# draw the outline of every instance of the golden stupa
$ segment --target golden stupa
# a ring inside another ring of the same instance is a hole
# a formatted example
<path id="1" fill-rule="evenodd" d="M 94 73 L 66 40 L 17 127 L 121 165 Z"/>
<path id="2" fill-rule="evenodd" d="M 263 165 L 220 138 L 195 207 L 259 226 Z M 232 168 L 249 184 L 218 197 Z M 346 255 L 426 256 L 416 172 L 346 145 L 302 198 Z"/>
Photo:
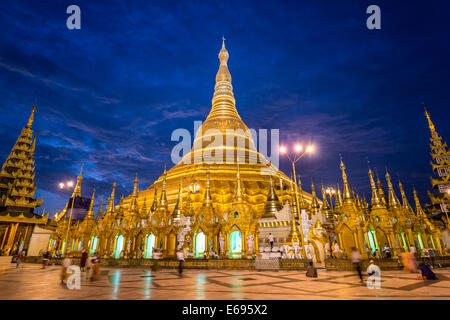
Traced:
<path id="1" fill-rule="evenodd" d="M 220 66 L 216 76 L 216 81 L 210 113 L 196 134 L 192 149 L 179 163 L 166 172 L 166 195 L 168 203 L 168 210 L 172 212 L 178 199 L 180 183 L 181 187 L 181 197 L 185 202 L 192 187 L 199 186 L 199 193 L 190 194 L 190 200 L 194 214 L 203 207 L 207 182 L 207 172 L 210 176 L 210 191 L 212 206 L 220 218 L 229 210 L 236 197 L 238 163 L 239 161 L 242 199 L 251 206 L 255 213 L 255 219 L 273 214 L 277 208 L 275 203 L 267 207 L 267 200 L 270 193 L 270 179 L 271 175 L 281 204 L 291 199 L 290 188 L 291 180 L 257 151 L 251 135 L 241 135 L 237 129 L 247 132 L 248 128 L 241 118 L 237 110 L 231 80 L 231 76 L 227 64 L 229 57 L 223 38 L 222 47 L 219 53 Z M 148 204 L 153 202 L 156 188 L 159 202 L 164 177 L 163 173 L 148 189 L 138 192 L 138 206 L 144 205 L 144 200 Z M 231 139 L 245 139 L 245 149 L 238 151 L 236 146 L 232 147 L 233 161 L 225 161 L 225 153 L 231 148 L 225 143 Z M 207 134 L 219 130 L 223 135 L 222 143 L 214 143 Z M 219 153 L 223 153 L 224 164 L 216 161 L 205 161 L 205 154 L 215 156 Z M 305 205 L 311 201 L 311 195 L 302 192 L 302 198 Z M 124 200 L 124 206 L 128 207 L 131 200 L 130 196 Z"/>

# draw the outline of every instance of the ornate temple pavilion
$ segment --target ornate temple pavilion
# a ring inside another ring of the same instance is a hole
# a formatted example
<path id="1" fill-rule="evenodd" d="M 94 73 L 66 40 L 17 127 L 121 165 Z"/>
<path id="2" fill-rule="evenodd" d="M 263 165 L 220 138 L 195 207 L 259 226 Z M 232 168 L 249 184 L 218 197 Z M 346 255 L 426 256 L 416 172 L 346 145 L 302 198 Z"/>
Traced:
<path id="1" fill-rule="evenodd" d="M 39 215 L 34 213 L 34 209 L 42 205 L 44 199 L 37 199 L 34 197 L 37 187 L 34 181 L 35 176 L 34 159 L 34 155 L 36 144 L 36 135 L 33 136 L 32 124 L 36 107 L 33 107 L 27 125 L 23 128 L 10 153 L 2 166 L 0 173 L 0 251 L 4 254 L 8 254 L 17 250 L 28 250 L 30 239 L 35 225 L 45 225 L 49 216 Z"/>

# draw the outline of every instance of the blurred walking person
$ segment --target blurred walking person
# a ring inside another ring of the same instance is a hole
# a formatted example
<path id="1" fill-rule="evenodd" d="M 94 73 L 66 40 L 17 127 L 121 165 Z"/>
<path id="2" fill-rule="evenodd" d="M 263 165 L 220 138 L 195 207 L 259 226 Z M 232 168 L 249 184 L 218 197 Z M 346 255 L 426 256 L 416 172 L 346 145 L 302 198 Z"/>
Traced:
<path id="1" fill-rule="evenodd" d="M 184 253 L 182 249 L 178 250 L 177 254 L 177 258 L 179 261 L 178 272 L 181 277 L 182 275 L 183 269 L 184 257 Z"/>
<path id="2" fill-rule="evenodd" d="M 425 280 L 438 280 L 438 279 L 435 274 L 430 268 L 429 266 L 423 263 L 422 263 L 419 268 L 421 271 L 422 279 Z"/>
<path id="3" fill-rule="evenodd" d="M 314 266 L 312 261 L 308 263 L 310 264 L 309 265 L 307 269 L 306 276 L 308 277 L 312 277 L 316 278 L 318 277 L 317 270 Z"/>
<path id="4" fill-rule="evenodd" d="M 85 271 L 86 263 L 88 258 L 88 254 L 86 250 L 83 250 L 80 261 L 80 271 L 84 272 Z"/>
<path id="5" fill-rule="evenodd" d="M 24 251 L 19 251 L 17 255 L 16 263 L 16 267 L 17 269 L 24 258 Z"/>
<path id="6" fill-rule="evenodd" d="M 92 256 L 87 259 L 87 267 L 88 271 L 87 274 L 87 278 L 92 280 L 94 276 L 95 266 L 96 260 L 98 259 L 96 255 Z"/>
<path id="7" fill-rule="evenodd" d="M 361 282 L 363 282 L 363 278 L 361 270 L 361 256 L 358 250 L 354 247 L 352 247 L 351 260 L 354 268 L 357 272 Z"/>
<path id="8" fill-rule="evenodd" d="M 44 252 L 43 257 L 43 264 L 42 269 L 46 269 L 45 268 L 48 264 L 49 260 L 48 255 L 49 257 L 49 254 L 48 251 Z"/>
<path id="9" fill-rule="evenodd" d="M 91 275 L 90 280 L 93 281 L 98 279 L 100 274 L 100 261 L 96 256 L 94 260 L 93 258 L 91 270 Z"/>
<path id="10" fill-rule="evenodd" d="M 68 274 L 67 271 L 68 267 L 72 264 L 72 260 L 70 256 L 66 256 L 63 260 L 62 262 L 61 279 L 61 284 L 64 284 L 64 282 L 67 278 Z"/>

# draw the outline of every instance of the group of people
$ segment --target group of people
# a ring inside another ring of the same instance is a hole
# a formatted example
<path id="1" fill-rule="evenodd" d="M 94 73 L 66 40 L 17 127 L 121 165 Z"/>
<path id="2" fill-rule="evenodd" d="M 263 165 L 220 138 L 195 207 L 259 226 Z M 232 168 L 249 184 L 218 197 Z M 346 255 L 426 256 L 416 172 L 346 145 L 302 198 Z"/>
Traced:
<path id="1" fill-rule="evenodd" d="M 87 272 L 86 276 L 91 282 L 99 278 L 100 272 L 100 259 L 95 255 L 89 257 L 87 251 L 83 251 L 80 259 L 80 263 L 79 267 L 81 272 Z M 72 264 L 72 257 L 73 256 L 69 255 L 64 258 L 62 262 L 61 279 L 61 284 L 64 284 L 64 280 L 65 282 L 69 276 L 68 269 Z"/>
<path id="2" fill-rule="evenodd" d="M 17 250 L 13 255 L 11 261 L 11 263 L 16 263 L 16 268 L 18 268 L 21 263 L 22 262 L 23 262 L 25 256 L 25 252 L 22 250 Z"/>

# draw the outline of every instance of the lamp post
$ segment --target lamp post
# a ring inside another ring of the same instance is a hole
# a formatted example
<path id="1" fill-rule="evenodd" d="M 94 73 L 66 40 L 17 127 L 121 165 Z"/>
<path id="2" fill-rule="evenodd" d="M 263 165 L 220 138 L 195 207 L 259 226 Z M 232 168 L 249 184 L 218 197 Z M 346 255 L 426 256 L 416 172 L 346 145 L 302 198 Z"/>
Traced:
<path id="1" fill-rule="evenodd" d="M 327 187 L 325 191 L 327 195 L 328 195 L 330 199 L 330 203 L 332 211 L 334 214 L 333 198 L 335 197 L 336 193 L 335 189 L 332 187 Z"/>
<path id="2" fill-rule="evenodd" d="M 67 229 L 64 241 L 65 246 L 63 251 L 62 254 L 65 254 L 66 251 L 68 246 L 68 236 L 70 228 L 72 215 L 73 211 L 74 203 L 74 198 L 73 196 L 69 199 L 72 199 L 71 207 Z M 69 181 L 65 183 L 62 183 L 64 182 L 59 183 L 59 188 L 68 191 L 73 191 L 70 189 L 74 186 L 73 181 Z"/>
<path id="3" fill-rule="evenodd" d="M 295 194 L 297 206 L 297 211 L 299 216 L 300 234 L 301 239 L 300 240 L 302 246 L 302 250 L 305 258 L 306 258 L 306 252 L 304 243 L 304 239 L 302 227 L 301 217 L 301 213 L 299 205 L 298 192 L 297 178 L 295 168 L 295 164 L 307 153 L 311 153 L 313 150 L 313 146 L 308 146 L 302 153 L 302 146 L 297 144 L 294 148 L 295 152 L 292 157 L 288 154 L 287 149 L 285 146 L 280 147 L 280 152 L 286 156 L 291 163 L 293 172 L 295 188 Z M 296 231 L 295 218 L 294 219 L 294 231 Z M 295 235 L 295 233 L 292 234 Z"/>

